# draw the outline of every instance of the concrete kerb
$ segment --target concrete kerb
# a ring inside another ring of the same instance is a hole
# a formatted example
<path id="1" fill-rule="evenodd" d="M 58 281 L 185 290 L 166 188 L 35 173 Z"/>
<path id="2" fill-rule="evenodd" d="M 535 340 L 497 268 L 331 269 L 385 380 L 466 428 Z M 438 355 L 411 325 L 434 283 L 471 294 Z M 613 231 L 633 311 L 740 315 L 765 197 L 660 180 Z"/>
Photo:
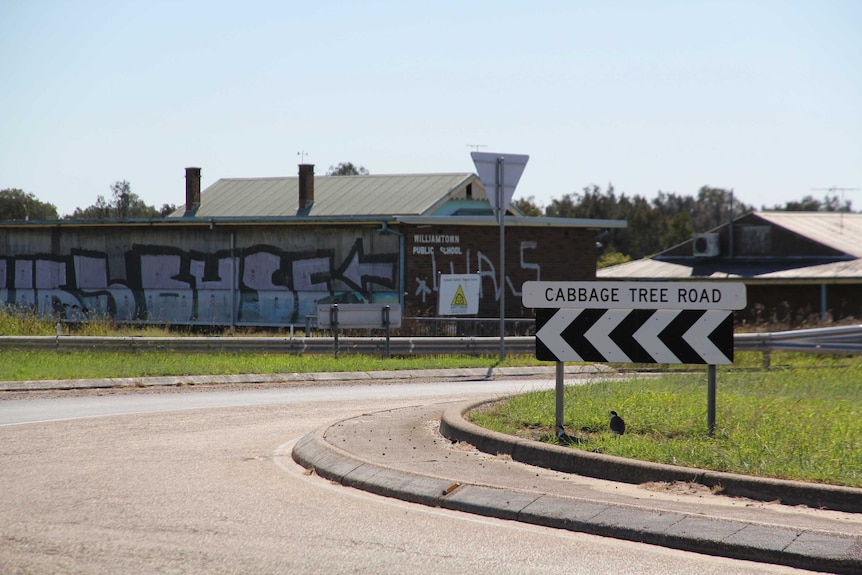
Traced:
<path id="1" fill-rule="evenodd" d="M 100 378 L 53 380 L 0 381 L 0 392 L 15 392 L 142 387 L 171 387 L 189 385 L 229 384 L 259 384 L 280 383 L 391 380 L 409 380 L 433 378 L 454 377 L 485 379 L 496 377 L 524 377 L 553 374 L 553 367 L 541 366 L 408 370 L 393 370 L 381 371 L 253 374 L 217 375 L 161 376 L 128 378 Z M 587 374 L 599 373 L 610 371 L 604 366 L 576 366 L 566 373 Z"/>
<path id="2" fill-rule="evenodd" d="M 853 537 L 786 527 L 768 526 L 733 520 L 709 518 L 678 512 L 652 510 L 637 506 L 596 502 L 584 499 L 508 489 L 436 476 L 422 475 L 363 460 L 327 441 L 326 434 L 330 427 L 324 427 L 304 436 L 293 446 L 292 457 L 297 463 L 332 481 L 379 495 L 435 507 L 543 526 L 656 545 L 687 551 L 835 573 L 862 575 L 862 562 L 859 558 L 858 540 Z M 464 413 L 470 406 L 461 406 L 448 411 L 457 414 Z"/>
<path id="3" fill-rule="evenodd" d="M 767 501 L 776 501 L 788 505 L 800 505 L 856 513 L 862 512 L 862 489 L 783 480 L 751 477 L 737 474 L 709 471 L 693 468 L 651 463 L 578 450 L 562 446 L 541 443 L 491 431 L 471 423 L 465 418 L 468 412 L 500 399 L 457 405 L 446 409 L 441 418 L 440 433 L 451 441 L 463 441 L 486 453 L 509 455 L 513 460 L 557 471 L 634 484 L 650 482 L 689 482 L 701 484 L 725 495 Z"/>
<path id="4" fill-rule="evenodd" d="M 439 507 L 444 493 L 453 482 L 444 479 L 401 471 L 357 459 L 347 452 L 327 442 L 325 438 L 326 428 L 321 428 L 302 437 L 293 447 L 292 456 L 295 462 L 328 480 L 386 497 L 394 498 L 433 507 Z"/>

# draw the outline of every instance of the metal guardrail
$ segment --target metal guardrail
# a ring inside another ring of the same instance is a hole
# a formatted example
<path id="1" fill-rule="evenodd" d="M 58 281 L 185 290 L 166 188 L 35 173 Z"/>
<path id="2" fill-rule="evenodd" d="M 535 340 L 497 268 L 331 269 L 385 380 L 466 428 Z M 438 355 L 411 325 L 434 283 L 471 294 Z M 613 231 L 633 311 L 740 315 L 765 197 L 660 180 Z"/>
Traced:
<path id="1" fill-rule="evenodd" d="M 774 332 L 735 334 L 734 339 L 734 348 L 738 351 L 758 351 L 762 352 L 777 351 L 795 351 L 809 353 L 849 353 L 853 354 L 862 353 L 862 325 L 832 327 Z"/>
<path id="2" fill-rule="evenodd" d="M 295 338 L 277 337 L 108 337 L 64 336 L 0 336 L 0 350 L 9 349 L 72 351 L 79 350 L 138 351 L 174 351 L 182 353 L 225 352 L 310 353 L 317 354 L 334 353 L 334 337 L 299 337 Z M 490 355 L 499 352 L 499 337 L 391 337 L 388 342 L 390 354 L 404 356 L 439 354 Z M 385 354 L 387 350 L 387 339 L 383 337 L 338 337 L 338 349 L 340 353 Z M 535 350 L 535 338 L 530 336 L 505 338 L 507 351 L 514 354 L 532 354 Z"/>
<path id="3" fill-rule="evenodd" d="M 187 353 L 221 351 L 228 352 L 309 353 L 323 354 L 334 352 L 334 337 L 236 337 L 232 336 L 192 337 L 100 337 L 59 335 L 61 336 L 0 336 L 0 349 L 30 349 L 68 351 L 97 349 L 115 351 L 130 351 L 167 350 Z M 766 356 L 773 351 L 796 351 L 806 353 L 862 353 L 862 325 L 787 331 L 734 334 L 734 350 L 762 352 Z M 404 356 L 439 354 L 491 355 L 499 353 L 500 337 L 442 337 L 390 337 L 390 354 Z M 387 339 L 383 337 L 339 337 L 339 351 L 349 353 L 386 354 Z M 504 338 L 507 352 L 515 354 L 535 354 L 535 336 L 514 336 Z"/>

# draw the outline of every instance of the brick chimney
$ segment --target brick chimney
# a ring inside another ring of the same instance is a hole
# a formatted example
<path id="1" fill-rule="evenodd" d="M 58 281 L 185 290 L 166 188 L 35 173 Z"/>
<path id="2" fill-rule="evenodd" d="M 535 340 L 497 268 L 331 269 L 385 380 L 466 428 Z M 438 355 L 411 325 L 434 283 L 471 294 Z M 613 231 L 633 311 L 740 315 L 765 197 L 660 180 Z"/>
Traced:
<path id="1" fill-rule="evenodd" d="M 299 164 L 298 195 L 298 206 L 300 211 L 306 211 L 311 208 L 314 202 L 314 164 Z"/>
<path id="2" fill-rule="evenodd" d="M 195 210 L 200 206 L 201 198 L 201 167 L 185 167 L 186 191 L 185 209 L 187 213 Z"/>

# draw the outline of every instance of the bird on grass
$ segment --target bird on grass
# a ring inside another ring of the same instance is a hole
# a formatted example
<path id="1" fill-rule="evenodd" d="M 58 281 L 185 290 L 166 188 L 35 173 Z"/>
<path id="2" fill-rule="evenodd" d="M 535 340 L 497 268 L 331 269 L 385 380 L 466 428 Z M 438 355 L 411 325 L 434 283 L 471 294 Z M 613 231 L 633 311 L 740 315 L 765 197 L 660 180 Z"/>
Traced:
<path id="1" fill-rule="evenodd" d="M 567 433 L 564 427 L 558 425 L 557 429 L 556 434 L 558 440 L 561 445 L 565 445 L 581 443 L 582 441 L 581 439 L 575 436 L 572 436 Z"/>
<path id="2" fill-rule="evenodd" d="M 572 442 L 572 438 L 570 437 L 562 426 L 558 426 L 556 433 L 557 439 L 559 443 L 564 445 Z"/>
<path id="3" fill-rule="evenodd" d="M 625 423 L 623 419 L 618 415 L 616 411 L 610 411 L 610 430 L 612 434 L 619 435 L 623 435 L 625 432 Z"/>

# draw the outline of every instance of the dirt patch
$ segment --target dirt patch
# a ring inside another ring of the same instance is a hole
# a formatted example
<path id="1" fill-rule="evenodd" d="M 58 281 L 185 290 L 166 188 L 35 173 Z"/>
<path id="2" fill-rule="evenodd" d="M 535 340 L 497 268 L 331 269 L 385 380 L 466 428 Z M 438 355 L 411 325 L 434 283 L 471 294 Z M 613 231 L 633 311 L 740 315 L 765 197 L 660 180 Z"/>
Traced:
<path id="1" fill-rule="evenodd" d="M 705 496 L 718 494 L 720 491 L 716 491 L 707 486 L 698 483 L 677 481 L 675 482 L 649 482 L 638 485 L 641 488 L 650 491 L 665 493 L 676 495 L 690 495 Z"/>

